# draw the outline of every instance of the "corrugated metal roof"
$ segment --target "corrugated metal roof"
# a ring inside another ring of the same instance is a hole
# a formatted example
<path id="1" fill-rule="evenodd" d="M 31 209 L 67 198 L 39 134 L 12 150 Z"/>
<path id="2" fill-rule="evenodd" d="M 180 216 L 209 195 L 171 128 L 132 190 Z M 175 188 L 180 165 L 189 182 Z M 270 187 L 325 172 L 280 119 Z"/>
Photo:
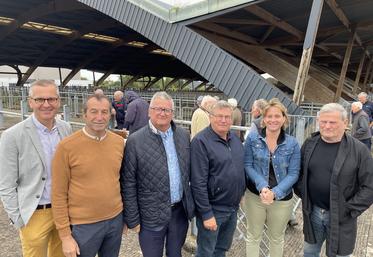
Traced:
<path id="1" fill-rule="evenodd" d="M 284 103 L 291 113 L 302 113 L 301 109 L 288 99 L 286 95 L 277 88 L 268 83 L 266 80 L 244 63 L 239 60 L 184 25 L 180 24 L 171 24 L 127 1 L 119 0 L 78 0 L 81 2 L 95 9 L 100 11 L 124 24 L 144 36 L 169 52 L 207 80 L 220 90 L 230 97 L 236 98 L 241 106 L 248 110 L 255 99 L 262 98 L 269 99 L 277 96 Z"/>

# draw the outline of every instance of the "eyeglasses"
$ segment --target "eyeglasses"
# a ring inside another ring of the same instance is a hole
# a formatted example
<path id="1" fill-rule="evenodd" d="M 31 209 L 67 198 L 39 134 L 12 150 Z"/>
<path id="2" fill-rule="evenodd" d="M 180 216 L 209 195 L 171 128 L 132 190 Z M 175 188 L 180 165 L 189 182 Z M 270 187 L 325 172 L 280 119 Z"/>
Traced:
<path id="1" fill-rule="evenodd" d="M 52 105 L 57 103 L 59 99 L 60 98 L 52 97 L 50 98 L 30 98 L 33 99 L 35 102 L 36 103 L 40 105 L 44 104 L 46 100 L 48 103 L 48 104 Z"/>
<path id="2" fill-rule="evenodd" d="M 163 112 L 167 115 L 168 115 L 172 114 L 174 110 L 172 109 L 157 107 L 151 107 L 149 108 L 155 111 L 155 113 L 160 114 Z"/>
<path id="3" fill-rule="evenodd" d="M 232 116 L 228 115 L 224 115 L 216 114 L 218 115 L 213 114 L 209 114 L 215 117 L 220 120 L 224 120 L 223 119 L 227 120 L 231 120 L 232 118 Z"/>

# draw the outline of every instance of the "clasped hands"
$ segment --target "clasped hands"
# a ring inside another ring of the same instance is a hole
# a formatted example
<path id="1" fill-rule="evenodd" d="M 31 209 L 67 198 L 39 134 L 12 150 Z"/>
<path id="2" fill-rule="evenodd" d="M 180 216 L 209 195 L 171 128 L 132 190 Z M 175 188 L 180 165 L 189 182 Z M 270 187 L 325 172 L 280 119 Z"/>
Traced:
<path id="1" fill-rule="evenodd" d="M 266 187 L 265 187 L 261 190 L 260 194 L 260 198 L 262 203 L 268 205 L 272 204 L 275 198 L 275 196 L 274 192 L 270 189 Z"/>

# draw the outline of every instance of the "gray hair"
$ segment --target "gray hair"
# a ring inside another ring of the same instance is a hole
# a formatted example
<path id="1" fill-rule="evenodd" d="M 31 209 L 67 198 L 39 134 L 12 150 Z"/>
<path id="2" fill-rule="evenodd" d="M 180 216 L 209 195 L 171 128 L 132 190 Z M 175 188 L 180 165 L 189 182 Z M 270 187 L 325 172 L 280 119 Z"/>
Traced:
<path id="1" fill-rule="evenodd" d="M 100 88 L 97 88 L 94 92 L 95 95 L 104 95 L 104 91 Z"/>
<path id="2" fill-rule="evenodd" d="M 212 105 L 211 109 L 210 109 L 212 114 L 215 110 L 220 109 L 230 109 L 233 113 L 233 108 L 231 104 L 224 100 L 220 100 L 218 101 Z"/>
<path id="3" fill-rule="evenodd" d="M 201 105 L 205 110 L 210 111 L 213 104 L 215 104 L 217 101 L 217 99 L 209 95 L 205 95 L 207 96 L 204 96 L 202 100 Z"/>
<path id="4" fill-rule="evenodd" d="M 346 120 L 348 116 L 347 111 L 345 110 L 343 106 L 337 103 L 329 103 L 324 105 L 323 105 L 319 112 L 320 114 L 322 113 L 339 112 L 342 120 Z"/>
<path id="5" fill-rule="evenodd" d="M 261 113 L 265 107 L 266 106 L 268 102 L 264 99 L 258 99 L 254 101 L 253 106 L 258 109 L 260 110 Z"/>
<path id="6" fill-rule="evenodd" d="M 159 99 L 161 99 L 171 101 L 173 111 L 174 109 L 174 102 L 171 96 L 164 91 L 159 91 L 161 92 L 156 92 L 153 96 L 150 102 L 150 106 L 152 106 L 154 101 L 154 100 Z"/>
<path id="7" fill-rule="evenodd" d="M 352 106 L 354 106 L 357 107 L 360 111 L 362 109 L 363 105 L 361 102 L 357 101 L 358 102 L 354 102 L 350 105 Z"/>
<path id="8" fill-rule="evenodd" d="M 362 92 L 358 94 L 358 97 L 367 97 L 368 96 L 367 93 L 363 92 Z"/>
<path id="9" fill-rule="evenodd" d="M 54 81 L 52 80 L 38 80 L 34 82 L 33 82 L 30 87 L 29 90 L 29 97 L 33 97 L 33 89 L 35 86 L 46 87 L 50 86 L 54 86 L 56 90 L 57 96 L 59 96 L 59 91 L 58 87 Z"/>

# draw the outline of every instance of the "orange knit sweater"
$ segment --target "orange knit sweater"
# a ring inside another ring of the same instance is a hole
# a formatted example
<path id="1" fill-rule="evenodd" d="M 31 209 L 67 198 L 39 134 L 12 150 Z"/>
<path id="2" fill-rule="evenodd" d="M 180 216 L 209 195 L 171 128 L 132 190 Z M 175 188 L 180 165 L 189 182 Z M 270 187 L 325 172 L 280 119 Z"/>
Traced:
<path id="1" fill-rule="evenodd" d="M 123 205 L 120 190 L 120 170 L 124 149 L 124 142 L 123 138 L 109 131 L 107 132 L 106 136 L 102 141 L 98 141 L 89 137 L 80 130 L 72 135 L 62 140 L 58 146 L 52 164 L 52 208 L 55 223 L 61 238 L 71 234 L 70 225 L 79 224 L 88 224 L 113 218 L 123 210 Z"/>

